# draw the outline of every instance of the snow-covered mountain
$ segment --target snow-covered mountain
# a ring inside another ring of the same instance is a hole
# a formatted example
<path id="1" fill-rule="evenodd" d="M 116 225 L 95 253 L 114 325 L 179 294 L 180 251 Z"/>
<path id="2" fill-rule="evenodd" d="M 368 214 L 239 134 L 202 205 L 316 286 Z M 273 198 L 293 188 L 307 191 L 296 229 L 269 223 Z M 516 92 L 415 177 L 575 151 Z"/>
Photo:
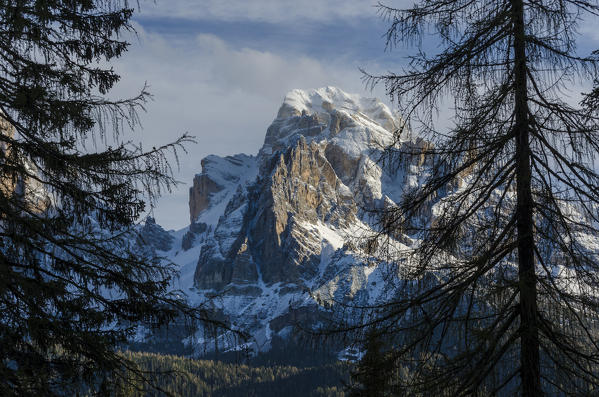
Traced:
<path id="1" fill-rule="evenodd" d="M 253 336 L 252 349 L 267 350 L 274 335 L 285 337 L 297 321 L 307 326 L 316 321 L 320 308 L 342 301 L 350 301 L 357 304 L 377 301 L 393 291 L 392 282 L 385 276 L 388 269 L 381 264 L 382 252 L 364 248 L 364 236 L 371 236 L 376 221 L 367 209 L 379 208 L 397 202 L 405 189 L 419 184 L 429 168 L 423 159 L 386 159 L 395 162 L 395 166 L 384 166 L 382 161 L 383 149 L 390 146 L 404 149 L 426 145 L 424 141 L 407 137 L 399 141 L 393 133 L 403 121 L 379 100 L 348 94 L 336 88 L 328 87 L 315 90 L 293 90 L 287 94 L 274 120 L 267 130 L 264 144 L 257 155 L 209 156 L 202 160 L 202 172 L 195 176 L 189 198 L 190 226 L 173 234 L 169 245 L 154 245 L 159 249 L 169 249 L 163 253 L 181 268 L 180 286 L 194 302 L 205 302 L 211 294 L 219 296 L 209 300 L 235 323 Z M 410 239 L 406 237 L 395 242 L 395 248 L 401 249 Z M 153 237 L 162 235 L 152 223 Z"/>

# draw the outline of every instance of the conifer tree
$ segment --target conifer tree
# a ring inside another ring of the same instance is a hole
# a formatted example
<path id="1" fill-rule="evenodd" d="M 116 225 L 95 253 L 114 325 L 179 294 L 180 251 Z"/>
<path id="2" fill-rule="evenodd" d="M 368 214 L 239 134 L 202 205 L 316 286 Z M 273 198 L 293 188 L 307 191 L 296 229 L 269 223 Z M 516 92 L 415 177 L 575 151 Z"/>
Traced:
<path id="1" fill-rule="evenodd" d="M 366 335 L 363 354 L 355 368 L 351 373 L 351 380 L 349 393 L 349 397 L 384 397 L 390 395 L 393 389 L 394 374 L 397 372 L 394 367 L 389 353 L 388 348 L 375 330 L 369 330 Z"/>
<path id="2" fill-rule="evenodd" d="M 122 127 L 137 126 L 137 111 L 142 109 L 149 96 L 144 88 L 135 98 L 120 100 L 107 99 L 107 93 L 120 78 L 109 63 L 124 54 L 128 46 L 123 34 L 133 31 L 131 20 L 133 10 L 127 0 L 0 0 L 0 376 L 0 396 L 29 396 L 76 395 L 81 392 L 112 394 L 114 384 L 130 384 L 123 374 L 144 376 L 116 349 L 132 335 L 139 322 L 148 327 L 163 325 L 182 313 L 190 318 L 210 322 L 209 313 L 186 306 L 177 293 L 167 291 L 175 269 L 164 265 L 150 252 L 141 253 L 134 245 L 135 239 L 131 233 L 137 219 L 160 192 L 173 186 L 174 181 L 166 155 L 191 139 L 186 135 L 163 147 L 145 150 L 126 141 Z"/>
<path id="3" fill-rule="evenodd" d="M 399 142 L 410 129 L 430 143 L 417 148 L 395 145 L 387 150 L 389 158 L 420 156 L 429 167 L 423 184 L 404 193 L 402 201 L 380 210 L 380 238 L 407 234 L 415 243 L 397 257 L 397 268 L 403 280 L 394 299 L 374 309 L 364 328 L 377 327 L 395 337 L 395 366 L 405 365 L 413 376 L 401 380 L 409 395 L 521 395 L 528 397 L 547 395 L 584 395 L 599 391 L 598 311 L 599 307 L 599 176 L 595 162 L 599 149 L 599 93 L 590 86 L 599 80 L 599 53 L 581 54 L 576 45 L 581 20 L 599 21 L 599 2 L 583 0 L 423 0 L 404 10 L 381 4 L 379 10 L 389 25 L 387 45 L 417 44 L 418 49 L 401 74 L 365 75 L 369 84 L 383 84 L 407 122 L 396 133 Z M 454 110 L 451 128 L 444 130 L 435 126 L 436 111 L 444 100 L 450 101 Z M 566 97 L 572 86 L 583 83 L 588 87 L 579 102 Z M 431 222 L 418 222 L 427 213 Z M 427 53 L 434 43 L 439 50 Z"/>

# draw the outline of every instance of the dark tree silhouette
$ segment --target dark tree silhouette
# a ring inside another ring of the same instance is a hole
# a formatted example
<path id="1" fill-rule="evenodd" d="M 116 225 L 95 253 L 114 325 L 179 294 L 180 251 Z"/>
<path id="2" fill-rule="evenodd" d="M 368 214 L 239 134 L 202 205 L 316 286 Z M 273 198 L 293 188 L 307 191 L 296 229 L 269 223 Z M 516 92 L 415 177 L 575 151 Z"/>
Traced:
<path id="1" fill-rule="evenodd" d="M 596 392 L 599 385 L 599 351 L 597 327 L 599 303 L 599 176 L 594 161 L 599 150 L 599 92 L 590 88 L 599 79 L 599 54 L 581 55 L 576 46 L 579 24 L 585 17 L 598 22 L 599 2 L 583 0 L 423 0 L 404 10 L 379 4 L 380 13 L 389 24 L 387 45 L 414 44 L 419 48 L 401 74 L 365 75 L 369 85 L 383 83 L 407 122 L 397 133 L 398 143 L 410 128 L 429 143 L 413 148 L 396 144 L 386 150 L 390 159 L 418 156 L 428 165 L 426 181 L 417 188 L 405 191 L 401 202 L 379 211 L 381 232 L 375 239 L 407 234 L 416 242 L 398 255 L 397 267 L 402 279 L 397 298 L 374 308 L 363 328 L 376 327 L 395 337 L 395 365 L 405 365 L 413 376 L 401 380 L 409 395 L 487 395 L 520 393 L 527 397 L 559 394 L 576 395 Z M 452 126 L 446 130 L 435 128 L 436 112 L 443 100 L 452 101 L 455 109 Z M 573 85 L 590 81 L 588 90 L 575 105 L 565 99 Z M 428 56 L 422 43 L 440 44 L 438 52 Z"/>
<path id="2" fill-rule="evenodd" d="M 393 357 L 389 352 L 389 348 L 382 337 L 378 334 L 376 330 L 372 329 L 367 332 L 363 348 L 363 355 L 354 369 L 350 372 L 349 397 L 384 397 L 390 395 L 393 391 L 397 392 L 394 386 L 399 373 L 393 364 Z"/>
<path id="3" fill-rule="evenodd" d="M 120 78 L 108 64 L 126 51 L 128 44 L 121 36 L 133 30 L 130 23 L 133 11 L 126 0 L 0 0 L 0 395 L 30 396 L 73 395 L 83 391 L 111 394 L 113 384 L 128 384 L 123 374 L 143 376 L 116 348 L 131 336 L 139 322 L 149 327 L 163 325 L 182 313 L 190 318 L 210 322 L 209 313 L 186 306 L 179 296 L 167 288 L 175 270 L 161 264 L 151 253 L 143 254 L 133 245 L 136 240 L 132 230 L 147 201 L 152 202 L 161 189 L 170 189 L 174 182 L 166 155 L 191 139 L 185 135 L 169 145 L 147 151 L 122 139 L 123 126 L 136 127 L 137 113 L 149 97 L 145 89 L 135 98 L 123 100 L 107 99 L 106 94 Z"/>

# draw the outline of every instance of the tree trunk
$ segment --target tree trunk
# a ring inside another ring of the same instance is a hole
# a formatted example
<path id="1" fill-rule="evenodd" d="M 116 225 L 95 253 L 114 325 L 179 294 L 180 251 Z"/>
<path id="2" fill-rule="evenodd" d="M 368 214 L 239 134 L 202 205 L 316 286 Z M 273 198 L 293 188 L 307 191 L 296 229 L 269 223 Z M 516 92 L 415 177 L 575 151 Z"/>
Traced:
<path id="1" fill-rule="evenodd" d="M 531 188 L 531 156 L 529 136 L 525 39 L 524 9 L 522 0 L 511 0 L 512 6 L 512 18 L 514 41 L 513 45 L 515 68 L 514 82 L 515 86 L 515 111 L 517 179 L 517 225 L 519 280 L 518 284 L 520 295 L 521 369 L 522 397 L 537 397 L 542 395 L 540 384 L 540 368 L 537 314 L 537 299 L 534 250 L 533 225 L 533 202 Z"/>

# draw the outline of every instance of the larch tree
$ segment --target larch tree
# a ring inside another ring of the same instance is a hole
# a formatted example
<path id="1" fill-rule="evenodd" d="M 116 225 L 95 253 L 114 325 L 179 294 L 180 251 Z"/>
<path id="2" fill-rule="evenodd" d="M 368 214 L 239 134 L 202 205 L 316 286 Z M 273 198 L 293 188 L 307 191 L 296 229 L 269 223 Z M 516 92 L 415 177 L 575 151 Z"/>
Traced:
<path id="1" fill-rule="evenodd" d="M 428 176 L 419 187 L 405 191 L 401 202 L 379 210 L 380 232 L 373 240 L 408 234 L 415 243 L 398 254 L 397 269 L 401 279 L 396 298 L 372 308 L 364 329 L 378 328 L 395 339 L 395 365 L 409 369 L 410 378 L 394 380 L 407 395 L 436 395 L 441 396 L 517 394 L 527 397 L 546 395 L 585 395 L 598 392 L 599 382 L 599 174 L 594 160 L 599 152 L 599 91 L 592 86 L 599 81 L 599 52 L 584 54 L 576 47 L 581 22 L 599 22 L 599 2 L 589 0 L 423 0 L 404 10 L 379 3 L 379 11 L 388 24 L 387 46 L 414 45 L 417 49 L 402 72 L 365 76 L 368 84 L 383 84 L 407 122 L 397 132 L 398 142 L 411 130 L 430 143 L 419 147 L 395 145 L 387 149 L 388 159 L 426 158 Z M 449 128 L 438 128 L 435 121 L 442 102 L 450 102 L 454 111 Z M 571 92 L 574 86 L 586 86 L 586 93 Z"/>
<path id="2" fill-rule="evenodd" d="M 166 157 L 191 139 L 186 134 L 167 146 L 145 150 L 128 142 L 123 135 L 124 127 L 137 125 L 137 113 L 149 97 L 145 89 L 132 99 L 112 100 L 106 95 L 120 78 L 109 63 L 124 54 L 128 46 L 123 34 L 133 31 L 131 20 L 133 10 L 127 0 L 1 0 L 0 5 L 0 396 L 39 396 L 91 394 L 115 394 L 114 385 L 135 383 L 129 377 L 143 375 L 117 349 L 133 335 L 139 323 L 149 327 L 160 326 L 183 314 L 188 318 L 211 323 L 210 313 L 187 305 L 169 286 L 175 274 L 174 267 L 164 265 L 152 254 L 136 248 L 133 229 L 137 220 L 161 190 L 168 189 L 175 183 Z"/>

